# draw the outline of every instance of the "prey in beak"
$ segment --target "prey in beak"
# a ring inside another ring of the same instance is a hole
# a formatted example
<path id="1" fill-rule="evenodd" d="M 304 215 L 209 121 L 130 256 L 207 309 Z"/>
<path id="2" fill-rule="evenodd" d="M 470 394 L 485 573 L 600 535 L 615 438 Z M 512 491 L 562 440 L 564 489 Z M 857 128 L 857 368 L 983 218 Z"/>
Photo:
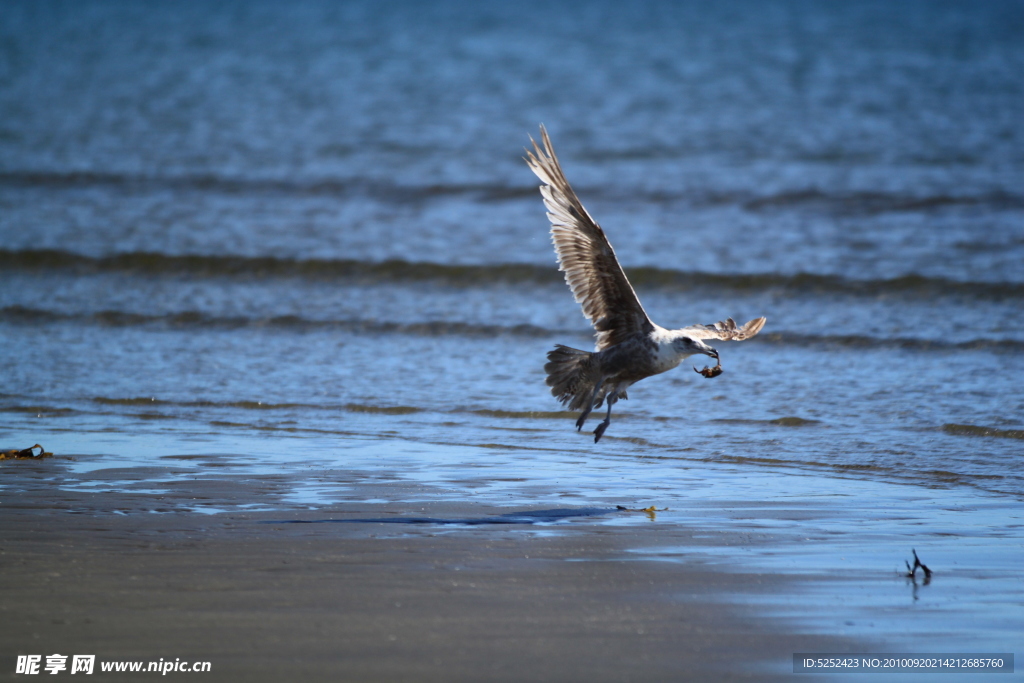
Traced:
<path id="1" fill-rule="evenodd" d="M 710 353 L 706 354 L 718 361 L 715 367 L 711 367 L 705 366 L 702 370 L 697 370 L 695 366 L 693 370 L 706 378 L 713 378 L 721 375 L 724 371 L 722 367 L 720 357 L 717 351 L 713 348 L 711 348 Z"/>

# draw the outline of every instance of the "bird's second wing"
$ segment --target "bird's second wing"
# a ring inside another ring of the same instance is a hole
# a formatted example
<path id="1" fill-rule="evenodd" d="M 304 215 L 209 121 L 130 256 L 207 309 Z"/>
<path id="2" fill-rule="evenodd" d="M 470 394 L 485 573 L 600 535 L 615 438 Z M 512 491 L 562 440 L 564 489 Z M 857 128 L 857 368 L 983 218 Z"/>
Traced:
<path id="1" fill-rule="evenodd" d="M 748 322 L 740 328 L 732 318 L 709 325 L 695 325 L 685 328 L 679 331 L 687 333 L 690 337 L 698 339 L 710 339 L 740 341 L 751 338 L 760 332 L 766 321 L 766 317 L 759 317 Z"/>
<path id="2" fill-rule="evenodd" d="M 533 152 L 527 151 L 526 161 L 533 172 L 544 183 L 540 188 L 551 224 L 551 233 L 558 261 L 576 301 L 581 304 L 584 315 L 590 320 L 597 332 L 597 351 L 612 346 L 637 333 L 646 333 L 653 330 L 653 325 L 641 305 L 602 229 L 587 212 L 565 178 L 545 128 L 541 126 L 543 149 L 531 138 Z"/>

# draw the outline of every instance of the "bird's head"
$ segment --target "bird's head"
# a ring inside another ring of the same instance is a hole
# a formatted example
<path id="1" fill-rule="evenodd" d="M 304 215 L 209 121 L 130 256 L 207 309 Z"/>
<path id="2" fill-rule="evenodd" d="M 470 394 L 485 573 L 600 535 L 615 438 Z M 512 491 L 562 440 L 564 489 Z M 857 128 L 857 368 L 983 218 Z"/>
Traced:
<path id="1" fill-rule="evenodd" d="M 707 355 L 717 360 L 719 357 L 718 352 L 712 347 L 705 344 L 702 340 L 683 335 L 675 338 L 673 341 L 673 345 L 678 354 L 683 357 L 699 354 Z"/>

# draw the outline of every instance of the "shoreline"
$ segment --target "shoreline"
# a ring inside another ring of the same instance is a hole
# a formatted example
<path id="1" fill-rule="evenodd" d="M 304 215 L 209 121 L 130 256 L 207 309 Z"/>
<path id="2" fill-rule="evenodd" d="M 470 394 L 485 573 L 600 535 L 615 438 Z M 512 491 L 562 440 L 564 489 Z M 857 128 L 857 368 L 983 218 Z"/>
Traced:
<path id="1" fill-rule="evenodd" d="M 1020 512 L 1008 500 L 907 486 L 779 474 L 763 477 L 710 467 L 686 469 L 683 490 L 635 489 L 633 499 L 532 476 L 480 495 L 479 485 L 504 481 L 468 468 L 432 476 L 391 467 L 319 470 L 317 463 L 265 469 L 224 467 L 242 456 L 188 455 L 118 461 L 106 457 L 58 455 L 43 461 L 5 461 L 0 477 L 0 644 L 0 680 L 14 680 L 16 655 L 95 654 L 98 661 L 209 661 L 216 680 L 476 681 L 480 680 L 715 681 L 839 680 L 840 675 L 793 674 L 793 653 L 937 652 L 1008 652 L 1021 626 L 1020 536 L 1012 530 Z M 930 586 L 901 576 L 902 561 L 915 548 L 936 573 Z M 315 495 L 301 494 L 311 479 L 318 479 Z M 128 681 L 125 673 L 96 674 Z"/>
<path id="2" fill-rule="evenodd" d="M 96 654 L 98 659 L 210 661 L 217 680 L 279 680 L 284 676 L 304 679 L 373 680 L 784 680 L 794 651 L 863 651 L 844 639 L 796 633 L 716 599 L 717 594 L 767 593 L 788 580 L 781 575 L 725 573 L 696 566 L 631 558 L 622 546 L 636 540 L 634 529 L 576 528 L 550 535 L 521 534 L 524 529 L 458 529 L 454 534 L 380 524 L 253 524 L 253 518 L 229 515 L 138 518 L 36 515 L 5 526 L 2 542 L 5 563 L 18 571 L 4 573 L 2 641 L 6 644 L 5 678 L 12 674 L 15 654 Z M 666 536 L 666 528 L 652 528 L 640 536 Z"/>
<path id="3" fill-rule="evenodd" d="M 507 514 L 510 510 L 466 501 L 331 505 L 328 509 L 206 514 L 125 512 L 154 494 L 125 492 L 82 493 L 13 486 L 9 470 L 0 527 L 2 613 L 0 639 L 5 645 L 0 680 L 12 680 L 17 654 L 95 654 L 98 660 L 209 661 L 216 680 L 338 680 L 371 681 L 674 680 L 769 681 L 790 679 L 793 652 L 863 652 L 862 641 L 801 633 L 790 624 L 720 598 L 769 594 L 794 580 L 779 573 L 723 571 L 694 562 L 669 562 L 632 553 L 636 548 L 750 542 L 750 537 L 724 530 L 702 541 L 696 529 L 670 522 L 649 522 L 642 512 L 621 513 L 646 523 L 608 524 L 606 515 L 571 517 L 560 523 L 463 525 L 383 522 L 295 524 L 291 521 L 438 518 L 451 521 Z M 125 674 L 96 674 L 124 680 Z"/>

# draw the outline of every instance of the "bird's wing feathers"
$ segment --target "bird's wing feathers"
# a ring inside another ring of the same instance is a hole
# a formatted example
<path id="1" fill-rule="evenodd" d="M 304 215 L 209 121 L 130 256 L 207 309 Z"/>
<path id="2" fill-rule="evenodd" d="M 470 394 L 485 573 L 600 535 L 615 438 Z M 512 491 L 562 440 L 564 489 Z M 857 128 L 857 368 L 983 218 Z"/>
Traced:
<path id="1" fill-rule="evenodd" d="M 573 294 L 597 332 L 597 351 L 610 347 L 638 333 L 648 333 L 653 330 L 653 325 L 640 303 L 617 259 L 611 245 L 600 226 L 588 213 L 566 180 L 545 129 L 541 126 L 543 149 L 531 138 L 533 152 L 527 150 L 527 164 L 543 184 L 540 188 L 551 224 L 551 234 L 560 267 Z"/>
<path id="2" fill-rule="evenodd" d="M 759 317 L 748 322 L 740 328 L 732 318 L 709 325 L 695 325 L 679 330 L 692 338 L 701 339 L 710 339 L 740 341 L 751 338 L 760 332 L 766 321 L 766 317 Z"/>

